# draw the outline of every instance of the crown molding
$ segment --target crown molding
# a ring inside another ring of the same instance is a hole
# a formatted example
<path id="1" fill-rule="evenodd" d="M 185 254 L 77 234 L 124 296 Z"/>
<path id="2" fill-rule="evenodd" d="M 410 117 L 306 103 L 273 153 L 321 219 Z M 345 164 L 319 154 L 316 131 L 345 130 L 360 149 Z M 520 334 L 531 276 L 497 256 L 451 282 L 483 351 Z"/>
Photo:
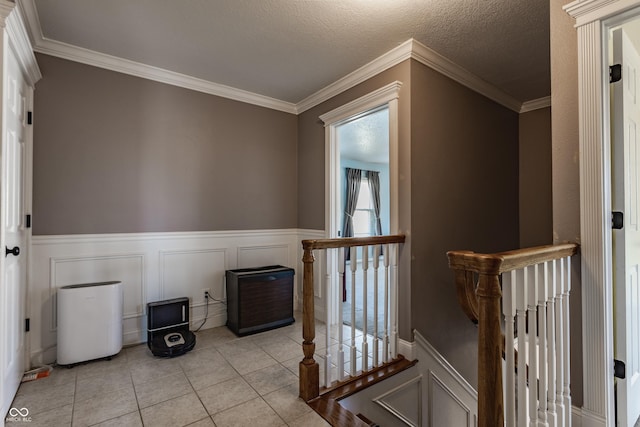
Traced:
<path id="1" fill-rule="evenodd" d="M 411 58 L 429 67 L 463 85 L 516 112 L 520 112 L 522 103 L 499 89 L 476 76 L 472 73 L 414 39 L 410 39 L 402 44 L 335 82 L 317 92 L 297 104 L 298 114 L 313 107 L 402 62 Z"/>
<path id="2" fill-rule="evenodd" d="M 510 109 L 516 112 L 520 112 L 522 103 L 489 83 L 481 79 L 472 73 L 431 49 L 412 39 L 412 53 L 411 57 L 417 61 L 452 79 L 457 82 L 505 107 Z"/>
<path id="3" fill-rule="evenodd" d="M 97 52 L 49 39 L 43 36 L 34 0 L 17 0 L 23 12 L 28 32 L 34 51 L 45 54 L 168 84 L 293 114 L 300 114 L 390 68 L 408 59 L 413 59 L 425 65 L 499 104 L 516 112 L 521 112 L 523 104 L 514 98 L 433 50 L 413 39 L 408 40 L 393 49 L 295 104 L 163 69 Z"/>
<path id="4" fill-rule="evenodd" d="M 520 108 L 519 113 L 524 113 L 532 111 L 539 109 L 546 108 L 551 106 L 551 96 L 541 98 L 532 100 L 524 102 Z"/>
<path id="5" fill-rule="evenodd" d="M 409 39 L 400 45 L 377 58 L 306 98 L 297 104 L 298 113 L 301 113 L 349 89 L 386 70 L 410 58 L 412 49 L 413 39 Z"/>
<path id="6" fill-rule="evenodd" d="M 42 75 L 38 66 L 29 37 L 28 30 L 25 24 L 25 16 L 19 3 L 14 12 L 10 14 L 6 21 L 6 28 L 10 39 L 14 47 L 14 51 L 22 69 L 25 73 L 29 85 L 33 87 L 42 77 Z"/>
<path id="7" fill-rule="evenodd" d="M 640 5 L 639 0 L 577 0 L 563 6 L 564 11 L 576 20 L 576 28 L 598 20 L 602 20 L 619 13 Z"/>
<path id="8" fill-rule="evenodd" d="M 259 106 L 294 114 L 297 112 L 294 104 L 224 85 L 215 83 L 183 74 L 125 59 L 100 53 L 86 49 L 45 38 L 36 42 L 34 49 L 37 52 L 126 74 L 197 91 Z"/>
<path id="9" fill-rule="evenodd" d="M 113 56 L 49 39 L 43 36 L 34 0 L 19 0 L 25 11 L 24 15 L 28 19 L 30 31 L 29 32 L 35 51 L 41 53 L 122 73 L 218 96 L 289 113 L 296 114 L 295 104 L 216 83 L 160 68 Z"/>

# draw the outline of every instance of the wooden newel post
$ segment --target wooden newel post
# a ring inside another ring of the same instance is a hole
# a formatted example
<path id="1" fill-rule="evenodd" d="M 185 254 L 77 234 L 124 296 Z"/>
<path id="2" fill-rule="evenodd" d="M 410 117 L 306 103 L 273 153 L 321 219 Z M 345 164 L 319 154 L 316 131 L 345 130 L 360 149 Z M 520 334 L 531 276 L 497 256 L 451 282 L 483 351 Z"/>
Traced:
<path id="1" fill-rule="evenodd" d="M 479 427 L 495 427 L 504 425 L 502 373 L 502 338 L 500 322 L 501 300 L 501 289 L 498 274 L 480 274 L 476 294 L 478 298 L 479 335 L 478 348 L 478 407 Z"/>
<path id="2" fill-rule="evenodd" d="M 304 254 L 302 260 L 304 264 L 303 277 L 303 346 L 304 357 L 299 366 L 299 395 L 303 400 L 308 401 L 319 396 L 319 366 L 313 357 L 315 350 L 315 345 L 314 341 L 315 335 L 314 294 L 313 268 L 314 258 L 312 249 L 303 245 L 304 247 Z"/>

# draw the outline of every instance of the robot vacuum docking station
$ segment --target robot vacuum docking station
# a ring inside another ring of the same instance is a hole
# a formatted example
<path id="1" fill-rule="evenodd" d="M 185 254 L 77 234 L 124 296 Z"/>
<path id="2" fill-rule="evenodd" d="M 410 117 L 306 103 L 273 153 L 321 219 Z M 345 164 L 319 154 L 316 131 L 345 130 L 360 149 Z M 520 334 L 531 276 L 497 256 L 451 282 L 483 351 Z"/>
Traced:
<path id="1" fill-rule="evenodd" d="M 147 303 L 148 337 L 147 344 L 153 355 L 160 357 L 175 357 L 186 353 L 194 348 L 196 341 L 195 334 L 189 330 L 189 302 L 188 298 L 184 297 L 167 300 Z"/>

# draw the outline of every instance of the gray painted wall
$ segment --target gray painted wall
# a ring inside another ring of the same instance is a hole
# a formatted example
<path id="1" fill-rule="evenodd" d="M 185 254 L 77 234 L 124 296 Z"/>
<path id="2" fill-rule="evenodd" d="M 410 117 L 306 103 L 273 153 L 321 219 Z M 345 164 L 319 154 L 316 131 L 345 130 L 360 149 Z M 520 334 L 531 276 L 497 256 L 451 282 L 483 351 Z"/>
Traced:
<path id="1" fill-rule="evenodd" d="M 551 107 L 519 114 L 519 207 L 520 229 L 520 248 L 551 244 L 553 239 L 552 199 L 551 140 Z"/>
<path id="2" fill-rule="evenodd" d="M 131 232 L 157 232 L 295 228 L 297 224 L 297 119 L 295 115 L 276 111 L 44 55 L 38 55 L 37 59 L 44 77 L 37 85 L 35 93 L 33 231 L 37 235 Z"/>

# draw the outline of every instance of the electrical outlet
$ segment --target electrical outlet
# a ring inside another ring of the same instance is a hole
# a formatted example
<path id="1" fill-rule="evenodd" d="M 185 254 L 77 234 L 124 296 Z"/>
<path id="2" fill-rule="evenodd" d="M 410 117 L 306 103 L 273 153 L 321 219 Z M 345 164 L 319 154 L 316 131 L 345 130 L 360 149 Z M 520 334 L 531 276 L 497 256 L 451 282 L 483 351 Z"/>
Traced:
<path id="1" fill-rule="evenodd" d="M 212 297 L 211 291 L 210 288 L 204 288 L 202 289 L 203 301 L 205 302 Z"/>

